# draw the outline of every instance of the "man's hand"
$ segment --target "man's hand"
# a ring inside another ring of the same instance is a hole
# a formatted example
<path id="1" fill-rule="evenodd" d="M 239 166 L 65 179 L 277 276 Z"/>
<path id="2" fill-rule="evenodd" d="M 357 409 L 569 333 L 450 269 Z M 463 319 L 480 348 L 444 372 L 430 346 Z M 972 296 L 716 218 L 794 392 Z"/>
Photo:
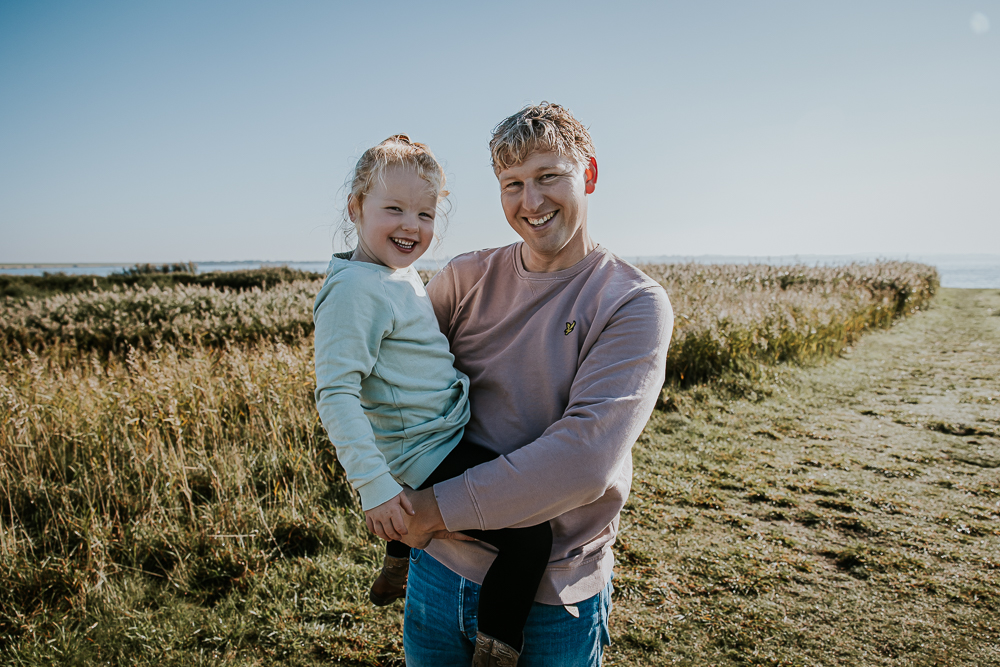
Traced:
<path id="1" fill-rule="evenodd" d="M 413 511 L 403 517 L 406 523 L 404 535 L 399 540 L 414 548 L 425 549 L 432 539 L 455 539 L 465 541 L 476 541 L 472 538 L 460 533 L 454 533 L 447 530 L 432 489 L 416 491 L 405 488 L 401 495 L 405 497 Z"/>
<path id="2" fill-rule="evenodd" d="M 370 532 L 385 540 L 404 541 L 403 536 L 407 534 L 406 521 L 405 517 L 414 513 L 414 509 L 407 497 L 402 492 L 394 498 L 365 512 L 366 524 Z"/>

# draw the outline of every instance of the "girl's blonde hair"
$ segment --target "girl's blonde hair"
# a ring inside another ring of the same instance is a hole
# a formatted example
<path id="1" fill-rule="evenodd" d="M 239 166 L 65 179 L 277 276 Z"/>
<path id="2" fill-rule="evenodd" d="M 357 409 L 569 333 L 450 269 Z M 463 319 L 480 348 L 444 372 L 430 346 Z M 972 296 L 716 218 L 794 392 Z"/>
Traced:
<path id="1" fill-rule="evenodd" d="M 360 213 L 365 200 L 377 181 L 381 179 L 389 168 L 399 166 L 411 169 L 437 194 L 437 216 L 435 220 L 435 238 L 439 236 L 447 222 L 447 216 L 450 209 L 445 172 L 431 151 L 425 144 L 414 142 L 404 133 L 391 136 L 363 153 L 345 184 L 348 193 L 341 227 L 347 247 L 351 247 L 356 234 L 356 224 L 350 220 L 350 211 L 354 209 Z"/>

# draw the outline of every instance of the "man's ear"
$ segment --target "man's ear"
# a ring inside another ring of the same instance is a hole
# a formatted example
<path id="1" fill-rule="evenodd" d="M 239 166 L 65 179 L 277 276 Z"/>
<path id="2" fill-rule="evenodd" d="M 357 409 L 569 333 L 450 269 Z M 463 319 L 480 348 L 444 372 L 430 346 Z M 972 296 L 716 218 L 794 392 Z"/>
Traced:
<path id="1" fill-rule="evenodd" d="M 585 190 L 587 194 L 591 194 L 594 192 L 598 178 L 598 168 L 596 158 L 591 157 L 584 174 L 585 180 Z"/>

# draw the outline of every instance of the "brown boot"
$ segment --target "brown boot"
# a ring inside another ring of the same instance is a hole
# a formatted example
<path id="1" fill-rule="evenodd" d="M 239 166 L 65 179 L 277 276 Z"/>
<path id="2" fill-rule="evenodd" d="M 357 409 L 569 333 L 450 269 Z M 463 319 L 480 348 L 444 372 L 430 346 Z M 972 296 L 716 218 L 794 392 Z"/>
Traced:
<path id="1" fill-rule="evenodd" d="M 409 557 L 394 557 L 386 555 L 384 559 L 383 567 L 380 574 L 372 585 L 369 595 L 370 601 L 377 606 L 386 606 L 398 599 L 405 597 L 409 562 Z"/>
<path id="2" fill-rule="evenodd" d="M 471 667 L 516 667 L 520 653 L 509 645 L 488 635 L 478 632 L 476 637 L 475 650 Z"/>

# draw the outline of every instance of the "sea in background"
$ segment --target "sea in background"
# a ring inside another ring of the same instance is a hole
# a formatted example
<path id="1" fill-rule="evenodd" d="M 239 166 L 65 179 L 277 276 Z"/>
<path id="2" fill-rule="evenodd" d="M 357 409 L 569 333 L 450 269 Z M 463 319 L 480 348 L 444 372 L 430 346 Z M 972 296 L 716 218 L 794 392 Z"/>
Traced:
<path id="1" fill-rule="evenodd" d="M 871 254 L 849 255 L 790 255 L 773 257 L 712 255 L 692 256 L 654 255 L 644 256 L 625 256 L 626 260 L 635 263 L 665 264 L 693 262 L 707 264 L 767 264 L 776 266 L 798 264 L 813 266 L 836 266 L 855 262 L 868 263 L 878 260 L 893 260 L 914 261 L 934 265 L 940 273 L 942 286 L 953 288 L 1000 288 L 1000 255 L 987 254 L 897 255 Z M 41 275 L 45 273 L 57 273 L 104 276 L 121 271 L 133 264 L 11 264 L 0 264 L 0 274 L 17 275 Z M 259 268 L 265 266 L 286 266 L 300 270 L 325 273 L 328 261 L 274 261 L 251 260 L 236 262 L 196 262 L 198 273 Z M 436 269 L 446 264 L 445 260 L 420 260 L 414 265 L 419 269 Z"/>

